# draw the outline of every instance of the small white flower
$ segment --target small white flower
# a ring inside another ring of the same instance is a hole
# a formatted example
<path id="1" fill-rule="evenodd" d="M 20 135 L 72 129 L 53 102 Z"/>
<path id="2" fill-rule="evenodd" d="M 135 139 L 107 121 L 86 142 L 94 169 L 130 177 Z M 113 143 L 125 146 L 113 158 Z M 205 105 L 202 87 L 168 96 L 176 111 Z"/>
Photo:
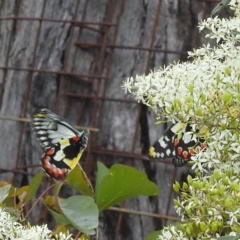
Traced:
<path id="1" fill-rule="evenodd" d="M 128 79 L 124 81 L 122 85 L 122 87 L 125 91 L 126 94 L 128 92 L 131 93 L 131 90 L 133 82 L 133 78 L 131 76 L 130 78 L 126 78 Z"/>
<path id="2" fill-rule="evenodd" d="M 0 239 L 9 239 L 14 240 L 12 239 L 19 240 L 48 240 L 52 239 L 51 234 L 52 233 L 47 227 L 47 225 L 35 226 L 29 226 L 31 225 L 24 226 L 17 222 L 15 222 L 14 218 L 8 213 L 4 211 L 4 209 L 0 207 Z M 58 240 L 72 240 L 71 235 L 66 236 L 63 232 L 58 235 Z"/>
<path id="3" fill-rule="evenodd" d="M 213 48 L 208 44 L 189 53 L 190 62 L 176 63 L 152 72 L 146 76 L 138 76 L 124 84 L 136 97 L 136 101 L 141 101 L 149 106 L 160 116 L 174 123 L 179 122 L 194 124 L 193 130 L 201 129 L 205 125 L 209 130 L 204 136 L 208 147 L 191 157 L 193 164 L 192 168 L 197 170 L 201 175 L 196 177 L 193 184 L 189 183 L 188 187 L 189 195 L 179 194 L 184 199 L 178 199 L 178 203 L 175 209 L 181 217 L 183 223 L 193 222 L 198 223 L 204 222 L 210 226 L 214 221 L 222 221 L 227 230 L 239 225 L 240 211 L 233 206 L 239 206 L 239 194 L 236 189 L 239 183 L 240 163 L 240 0 L 231 0 L 230 5 L 234 12 L 235 16 L 228 19 L 213 17 L 206 19 L 199 24 L 199 30 L 208 29 L 207 37 L 216 41 L 217 45 Z M 165 226 L 159 239 L 185 239 L 185 234 L 175 228 Z M 198 238 L 215 239 L 221 236 L 218 232 L 211 231 L 203 234 Z M 229 209 L 222 203 L 231 195 L 231 201 L 235 201 L 235 205 L 231 205 Z M 192 133 L 186 133 L 183 138 L 185 144 L 190 142 Z M 223 179 L 212 174 L 212 170 L 218 170 L 220 175 L 227 173 Z M 201 208 L 208 213 L 209 218 L 205 221 L 206 214 L 201 213 Z M 151 104 L 146 100 L 146 96 L 151 100 Z M 198 140 L 196 135 L 194 140 Z M 203 206 L 208 206 L 206 210 Z M 211 201 L 209 195 L 212 195 Z M 236 236 L 235 232 L 231 233 Z"/>

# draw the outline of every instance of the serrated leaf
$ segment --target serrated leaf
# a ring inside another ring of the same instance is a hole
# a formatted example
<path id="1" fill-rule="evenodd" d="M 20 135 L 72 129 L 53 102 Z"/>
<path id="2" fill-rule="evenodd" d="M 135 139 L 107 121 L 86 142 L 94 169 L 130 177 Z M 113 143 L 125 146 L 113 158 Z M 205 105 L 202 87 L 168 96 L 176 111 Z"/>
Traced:
<path id="1" fill-rule="evenodd" d="M 98 189 L 103 179 L 107 174 L 109 172 L 109 168 L 108 168 L 103 164 L 101 162 L 97 162 L 97 167 L 98 169 L 96 178 L 96 182 L 95 191 L 97 196 L 98 190 Z"/>
<path id="2" fill-rule="evenodd" d="M 1 203 L 6 199 L 9 194 L 9 193 L 11 186 L 9 183 L 8 185 L 7 185 L 0 187 L 0 203 Z"/>
<path id="3" fill-rule="evenodd" d="M 85 195 L 89 196 L 94 197 L 94 194 L 92 190 L 84 176 L 85 173 L 81 170 L 79 166 L 77 166 L 70 172 L 65 180 L 66 183 L 73 188 L 79 192 L 80 192 Z"/>
<path id="4" fill-rule="evenodd" d="M 96 233 L 94 229 L 98 226 L 98 218 L 99 212 L 97 206 L 94 202 L 93 198 L 88 196 L 81 196 L 77 195 L 79 196 L 74 196 L 70 197 L 67 199 L 59 202 L 59 207 L 60 205 L 61 210 L 66 217 L 73 226 L 80 231 L 86 234 L 92 235 Z"/>
<path id="5" fill-rule="evenodd" d="M 96 196 L 96 202 L 100 212 L 120 202 L 132 197 L 139 195 L 152 196 L 157 194 L 158 188 L 156 184 L 148 180 L 147 175 L 143 172 L 137 170 L 131 167 L 119 164 L 114 164 L 111 168 L 107 175 L 103 179 L 98 189 L 98 193 Z"/>
<path id="6" fill-rule="evenodd" d="M 44 173 L 45 172 L 41 171 L 35 175 L 32 180 L 29 186 L 25 200 L 25 204 L 31 200 L 36 193 L 42 181 L 42 180 Z"/>

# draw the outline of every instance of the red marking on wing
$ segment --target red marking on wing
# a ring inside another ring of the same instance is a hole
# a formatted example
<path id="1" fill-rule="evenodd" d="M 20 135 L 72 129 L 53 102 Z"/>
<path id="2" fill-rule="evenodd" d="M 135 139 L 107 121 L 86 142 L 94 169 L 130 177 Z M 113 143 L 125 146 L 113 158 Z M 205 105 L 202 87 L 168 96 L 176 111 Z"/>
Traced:
<path id="1" fill-rule="evenodd" d="M 42 159 L 43 165 L 42 167 L 47 171 L 47 168 L 48 170 L 51 166 L 51 165 L 49 161 L 50 161 L 50 157 L 48 156 L 46 156 Z"/>
<path id="2" fill-rule="evenodd" d="M 189 153 L 190 155 L 194 155 L 195 154 L 194 149 L 189 149 Z"/>
<path id="3" fill-rule="evenodd" d="M 57 180 L 59 177 L 62 177 L 62 170 L 58 168 L 57 168 L 55 172 L 55 175 L 54 175 Z"/>
<path id="4" fill-rule="evenodd" d="M 68 170 L 65 168 L 61 170 L 61 177 L 63 177 L 67 174 Z"/>
<path id="5" fill-rule="evenodd" d="M 52 164 L 51 163 L 51 167 L 49 168 L 47 172 L 51 175 L 53 174 L 54 175 L 53 173 L 56 171 L 56 166 Z"/>
<path id="6" fill-rule="evenodd" d="M 65 167 L 64 169 L 56 168 L 56 166 L 52 164 L 51 166 L 52 166 L 51 168 L 46 171 L 50 176 L 56 179 L 61 179 L 65 177 L 67 173 L 67 169 Z"/>
<path id="7" fill-rule="evenodd" d="M 55 152 L 55 148 L 53 147 L 54 148 L 50 148 L 50 149 L 46 151 L 46 155 L 51 155 Z"/>
<path id="8" fill-rule="evenodd" d="M 182 152 L 182 147 L 178 147 L 177 150 L 178 155 L 180 156 Z"/>
<path id="9" fill-rule="evenodd" d="M 202 148 L 199 146 L 198 145 L 195 149 L 195 150 L 197 153 L 201 151 Z"/>
<path id="10" fill-rule="evenodd" d="M 186 151 L 185 150 L 182 154 L 185 160 L 186 159 L 188 158 L 188 152 Z"/>
<path id="11" fill-rule="evenodd" d="M 201 147 L 202 149 L 207 147 L 207 144 L 205 143 L 201 143 Z"/>
<path id="12" fill-rule="evenodd" d="M 175 138 L 174 141 L 174 147 L 176 147 L 179 143 L 179 139 L 177 138 Z"/>
<path id="13" fill-rule="evenodd" d="M 50 163 L 51 158 L 49 156 L 45 155 L 42 159 L 42 167 L 49 176 L 54 178 L 57 179 L 61 179 L 65 178 L 65 177 L 68 172 L 69 171 L 65 168 L 61 169 L 56 167 L 55 165 Z"/>
<path id="14" fill-rule="evenodd" d="M 72 139 L 76 142 L 77 142 L 81 139 L 77 136 L 74 136 Z"/>
<path id="15" fill-rule="evenodd" d="M 65 177 L 67 173 L 67 169 L 66 168 L 62 169 L 56 168 L 55 172 L 53 173 L 53 177 L 56 179 L 60 179 Z"/>

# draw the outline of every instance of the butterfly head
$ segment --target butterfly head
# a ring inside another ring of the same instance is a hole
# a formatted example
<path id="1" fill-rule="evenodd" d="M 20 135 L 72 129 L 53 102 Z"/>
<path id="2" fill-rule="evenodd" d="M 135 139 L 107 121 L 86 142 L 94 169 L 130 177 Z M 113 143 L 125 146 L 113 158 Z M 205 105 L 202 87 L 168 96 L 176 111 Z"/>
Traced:
<path id="1" fill-rule="evenodd" d="M 87 146 L 88 140 L 90 133 L 88 129 L 86 131 L 85 129 L 82 133 L 81 138 L 82 145 L 86 148 Z"/>

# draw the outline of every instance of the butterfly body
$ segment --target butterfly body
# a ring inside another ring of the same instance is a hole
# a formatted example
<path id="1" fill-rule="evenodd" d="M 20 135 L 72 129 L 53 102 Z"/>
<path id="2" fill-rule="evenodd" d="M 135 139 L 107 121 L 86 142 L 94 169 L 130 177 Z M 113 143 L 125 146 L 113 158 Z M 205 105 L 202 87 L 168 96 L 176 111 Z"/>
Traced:
<path id="1" fill-rule="evenodd" d="M 180 167 L 185 165 L 189 161 L 190 161 L 192 156 L 206 147 L 206 145 L 204 137 L 200 136 L 198 130 L 194 131 L 191 124 L 178 123 L 168 128 L 161 138 L 149 149 L 149 156 L 152 158 L 161 159 L 168 158 L 172 158 L 172 162 L 175 167 Z"/>
<path id="2" fill-rule="evenodd" d="M 66 121 L 46 108 L 40 108 L 33 111 L 31 125 L 34 132 L 39 142 L 45 150 L 41 160 L 42 164 L 42 167 L 49 176 L 56 179 L 61 179 L 65 178 L 68 173 L 76 166 L 83 152 L 87 146 L 89 134 L 89 130 L 79 131 L 66 122 Z"/>

